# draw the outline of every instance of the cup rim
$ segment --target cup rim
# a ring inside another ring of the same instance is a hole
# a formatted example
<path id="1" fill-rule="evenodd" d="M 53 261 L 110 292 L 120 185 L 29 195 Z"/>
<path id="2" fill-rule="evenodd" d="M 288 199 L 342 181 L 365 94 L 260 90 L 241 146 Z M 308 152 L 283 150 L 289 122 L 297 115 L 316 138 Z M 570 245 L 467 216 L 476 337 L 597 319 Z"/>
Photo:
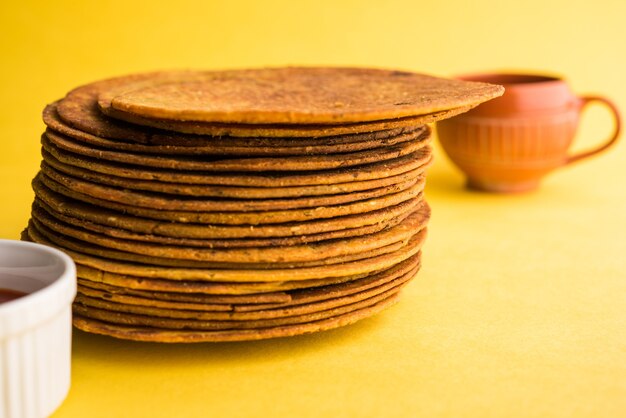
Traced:
<path id="1" fill-rule="evenodd" d="M 35 251 L 47 253 L 60 262 L 63 270 L 52 280 L 40 289 L 8 302 L 0 304 L 0 339 L 4 338 L 19 332 L 24 332 L 50 317 L 55 315 L 72 301 L 76 293 L 76 269 L 74 261 L 65 253 L 57 249 L 37 243 L 14 240 L 0 239 L 0 251 L 4 248 L 18 248 L 24 252 Z"/>
<path id="2" fill-rule="evenodd" d="M 559 83 L 564 81 L 563 77 L 559 75 L 550 73 L 511 71 L 476 73 L 465 74 L 455 77 L 461 80 L 482 82 L 502 85 L 509 88 L 517 86 L 540 85 Z"/>

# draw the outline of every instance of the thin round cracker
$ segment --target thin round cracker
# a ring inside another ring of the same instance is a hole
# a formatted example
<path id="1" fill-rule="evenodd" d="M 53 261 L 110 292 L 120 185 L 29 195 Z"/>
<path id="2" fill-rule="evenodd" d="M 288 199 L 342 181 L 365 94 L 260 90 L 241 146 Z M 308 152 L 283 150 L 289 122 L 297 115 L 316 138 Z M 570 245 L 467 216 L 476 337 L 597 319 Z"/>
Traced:
<path id="1" fill-rule="evenodd" d="M 303 196 L 299 196 L 287 198 L 274 198 L 270 195 L 281 192 L 264 188 L 257 189 L 254 196 L 247 190 L 237 191 L 241 196 L 232 197 L 223 195 L 221 191 L 217 193 L 214 188 L 203 185 L 195 185 L 136 180 L 103 174 L 62 163 L 42 149 L 43 160 L 41 164 L 41 171 L 45 173 L 55 172 L 105 186 L 141 192 L 166 194 L 175 199 L 179 196 L 192 196 L 198 198 L 217 198 L 222 210 L 251 211 L 286 209 L 309 208 L 318 206 L 337 205 L 382 196 L 407 189 L 423 176 L 423 170 L 419 169 L 400 175 L 407 180 L 368 190 L 329 195 L 307 196 L 306 188 L 303 188 Z M 267 192 L 267 198 L 260 199 L 258 195 Z"/>
<path id="2" fill-rule="evenodd" d="M 94 298 L 78 293 L 73 303 L 106 310 L 164 318 L 174 318 L 201 321 L 241 321 L 245 322 L 262 319 L 281 318 L 322 311 L 357 302 L 369 298 L 396 287 L 398 283 L 404 283 L 414 276 L 408 274 L 381 285 L 361 292 L 326 300 L 278 308 L 243 312 L 222 310 L 205 311 L 195 310 L 183 310 L 131 304 L 118 303 L 102 299 Z"/>
<path id="3" fill-rule="evenodd" d="M 246 212 L 220 212 L 220 206 L 212 201 L 169 199 L 158 196 L 107 187 L 77 179 L 48 169 L 40 179 L 45 185 L 57 192 L 66 191 L 68 197 L 92 203 L 102 207 L 117 210 L 121 212 L 154 219 L 160 219 L 176 221 L 225 225 L 247 225 L 276 224 L 292 222 L 306 222 L 319 219 L 335 218 L 370 212 L 394 206 L 417 197 L 421 194 L 424 186 L 423 182 L 417 183 L 405 190 L 385 196 L 350 203 L 343 205 L 320 207 L 305 209 Z M 63 187 L 56 187 L 57 183 Z"/>
<path id="4" fill-rule="evenodd" d="M 422 230 L 412 237 L 404 247 L 396 251 L 378 256 L 344 263 L 330 265 L 300 268 L 270 269 L 214 269 L 165 267 L 113 260 L 87 254 L 60 246 L 41 234 L 31 225 L 28 229 L 29 236 L 34 241 L 54 246 L 69 253 L 76 263 L 103 271 L 123 275 L 159 279 L 208 281 L 221 282 L 277 282 L 345 277 L 368 273 L 389 268 L 415 255 L 420 249 L 426 237 L 426 229 Z"/>
<path id="5" fill-rule="evenodd" d="M 472 105 L 418 116 L 369 122 L 328 125 L 275 125 L 233 124 L 206 122 L 187 122 L 161 119 L 145 118 L 135 115 L 121 113 L 114 109 L 107 109 L 108 115 L 121 121 L 125 121 L 135 125 L 141 125 L 167 131 L 174 131 L 177 135 L 181 133 L 219 137 L 223 136 L 234 137 L 261 137 L 284 138 L 322 138 L 332 136 L 339 136 L 359 134 L 402 128 L 408 128 L 430 124 L 440 120 L 447 119 L 470 110 L 476 106 Z"/>
<path id="6" fill-rule="evenodd" d="M 295 324 L 308 323 L 348 313 L 371 305 L 398 293 L 404 286 L 400 286 L 385 293 L 364 300 L 318 312 L 313 312 L 295 316 L 244 321 L 201 321 L 186 319 L 155 317 L 125 312 L 112 311 L 79 304 L 73 304 L 73 312 L 81 317 L 104 321 L 110 323 L 125 326 L 146 326 L 164 329 L 179 329 L 204 331 L 253 329 L 274 327 Z"/>
<path id="7" fill-rule="evenodd" d="M 419 263 L 399 268 L 394 268 L 357 280 L 325 286 L 292 291 L 290 301 L 269 303 L 261 303 L 257 301 L 243 304 L 223 303 L 217 304 L 209 302 L 205 298 L 201 301 L 192 301 L 171 300 L 160 298 L 147 297 L 140 292 L 129 293 L 123 289 L 118 291 L 112 292 L 86 287 L 79 286 L 78 293 L 92 299 L 99 299 L 118 304 L 134 305 L 169 310 L 198 311 L 226 311 L 245 312 L 284 308 L 297 306 L 325 301 L 334 300 L 374 289 L 385 291 L 381 286 L 394 282 L 394 286 L 407 281 L 416 275 L 419 268 Z"/>
<path id="8" fill-rule="evenodd" d="M 242 320 L 207 319 L 198 320 L 194 318 L 182 318 L 147 315 L 140 313 L 108 309 L 104 307 L 97 307 L 79 302 L 74 304 L 74 311 L 80 315 L 123 325 L 146 325 L 161 328 L 175 329 L 220 330 L 251 329 L 274 327 L 291 324 L 306 323 L 332 317 L 371 305 L 398 293 L 406 284 L 406 280 L 368 297 L 346 298 L 347 302 L 321 304 L 320 310 L 313 310 L 287 316 L 273 317 L 263 317 L 254 319 Z"/>
<path id="9" fill-rule="evenodd" d="M 403 141 L 391 146 L 384 146 L 379 148 L 338 154 L 287 156 L 277 156 L 229 158 L 208 158 L 204 156 L 170 156 L 151 154 L 142 154 L 110 150 L 84 145 L 69 138 L 50 132 L 42 136 L 42 142 L 48 141 L 64 151 L 88 157 L 137 166 L 163 169 L 189 171 L 226 172 L 305 171 L 330 170 L 373 163 L 393 159 L 411 154 L 428 145 L 430 136 L 430 128 L 426 127 L 406 135 Z"/>
<path id="10" fill-rule="evenodd" d="M 372 202 L 371 207 L 375 210 L 386 206 L 380 206 L 378 201 L 404 192 L 408 195 L 413 196 L 423 190 L 425 182 L 423 178 L 414 178 L 400 184 L 400 187 L 364 192 L 359 195 L 354 194 L 335 195 L 286 199 L 265 199 L 261 200 L 235 199 L 221 199 L 176 195 L 164 193 L 136 190 L 98 183 L 89 177 L 69 175 L 54 168 L 43 161 L 41 171 L 46 176 L 69 189 L 103 200 L 123 201 L 125 205 L 149 208 L 157 210 L 203 212 L 221 212 L 215 214 L 207 215 L 216 218 L 210 223 L 223 223 L 217 220 L 224 216 L 235 217 L 240 213 L 248 213 L 253 217 L 275 218 L 286 213 L 290 218 L 283 222 L 311 219 L 307 217 L 293 218 L 298 210 L 305 212 L 318 211 L 320 207 L 328 208 L 332 211 L 339 208 L 346 209 L 351 206 L 363 206 L 363 201 Z M 340 215 L 331 215 L 326 217 L 342 216 Z M 346 215 L 350 212 L 341 212 Z M 360 200 L 359 196 L 365 196 Z M 293 201 L 293 205 L 288 204 Z"/>
<path id="11" fill-rule="evenodd" d="M 377 256 L 394 252 L 406 245 L 407 239 L 367 251 L 326 258 L 321 260 L 266 263 L 248 262 L 250 263 L 210 261 L 197 260 L 191 257 L 186 259 L 167 257 L 157 257 L 136 252 L 121 251 L 71 237 L 61 232 L 63 228 L 58 223 L 45 224 L 34 216 L 29 222 L 29 227 L 35 229 L 57 245 L 107 259 L 132 262 L 147 265 L 178 268 L 183 267 L 213 269 L 238 269 L 242 268 L 255 269 L 294 269 L 338 264 Z"/>
<path id="12" fill-rule="evenodd" d="M 150 137 L 151 145 L 103 138 L 75 129 L 63 123 L 59 118 L 56 111 L 56 103 L 48 106 L 44 109 L 43 116 L 44 122 L 47 126 L 46 135 L 60 135 L 71 138 L 78 142 L 97 148 L 135 153 L 177 155 L 207 155 L 222 156 L 226 155 L 237 156 L 292 155 L 332 154 L 359 151 L 397 144 L 412 139 L 407 135 L 415 131 L 415 127 L 400 128 L 382 131 L 334 137 L 310 139 L 306 138 L 293 139 L 275 138 L 228 138 L 185 135 L 181 138 L 174 135 L 154 135 Z M 420 125 L 417 129 L 423 129 Z"/>
<path id="13" fill-rule="evenodd" d="M 47 239 L 34 228 L 28 228 L 22 232 L 22 240 L 34 242 L 62 249 L 75 260 L 78 279 L 121 287 L 159 292 L 175 292 L 181 294 L 201 294 L 217 296 L 243 296 L 283 294 L 287 291 L 323 286 L 356 280 L 381 271 L 375 269 L 369 272 L 341 276 L 299 280 L 287 280 L 258 282 L 243 281 L 231 282 L 233 281 L 214 282 L 203 280 L 197 280 L 197 272 L 185 271 L 168 271 L 151 269 L 147 270 L 137 269 L 131 275 L 108 271 L 100 268 L 124 272 L 137 266 L 121 265 L 117 263 L 60 247 Z M 176 278 L 181 274 L 191 276 L 191 280 Z M 419 257 L 419 251 L 406 259 Z M 151 277 L 141 277 L 147 275 Z"/>
<path id="14" fill-rule="evenodd" d="M 175 292 L 181 294 L 202 294 L 214 296 L 233 296 L 270 295 L 300 289 L 323 286 L 351 281 L 366 277 L 371 273 L 363 273 L 352 275 L 328 278 L 291 281 L 245 282 L 214 282 L 191 280 L 178 280 L 150 278 L 114 273 L 87 266 L 80 263 L 93 264 L 93 258 L 65 249 L 77 263 L 77 275 L 79 279 L 125 287 L 136 289 L 160 292 Z M 56 245 L 41 236 L 37 236 L 37 242 L 52 246 Z"/>
<path id="15" fill-rule="evenodd" d="M 47 227 L 62 235 L 102 247 L 133 253 L 143 256 L 158 258 L 169 258 L 191 262 L 202 261 L 230 263 L 245 265 L 250 264 L 296 263 L 323 260 L 329 261 L 341 256 L 367 254 L 368 251 L 379 249 L 398 242 L 404 242 L 427 225 L 430 214 L 426 209 L 421 213 L 416 211 L 410 216 L 398 225 L 371 235 L 287 247 L 231 248 L 219 249 L 204 247 L 185 247 L 141 242 L 114 238 L 82 229 L 56 219 L 51 216 L 45 211 L 35 206 L 32 213 L 33 218 Z"/>
<path id="16" fill-rule="evenodd" d="M 233 310 L 238 310 L 242 311 L 284 306 L 288 304 L 294 304 L 318 301 L 353 293 L 371 288 L 405 274 L 420 267 L 420 253 L 386 270 L 370 274 L 360 278 L 334 283 L 287 290 L 283 292 L 263 293 L 240 295 L 220 295 L 196 293 L 167 292 L 118 286 L 79 278 L 79 289 L 90 289 L 100 292 L 100 298 L 108 299 L 110 295 L 120 295 L 146 301 L 137 304 L 148 304 L 152 301 L 163 301 L 175 303 L 183 303 L 199 305 L 210 304 L 224 304 L 231 305 Z M 99 297 L 91 293 L 92 297 Z M 295 282 L 300 285 L 303 282 Z"/>
<path id="17" fill-rule="evenodd" d="M 472 106 L 501 95 L 504 90 L 501 86 L 453 79 L 444 79 L 411 72 L 364 68 L 287 67 L 220 71 L 198 71 L 161 73 L 139 78 L 120 79 L 115 87 L 111 85 L 100 93 L 98 103 L 104 114 L 114 109 L 119 113 L 154 119 L 244 124 L 335 124 L 358 123 L 417 116 L 464 106 Z"/>
<path id="18" fill-rule="evenodd" d="M 246 341 L 291 336 L 327 330 L 352 324 L 360 320 L 376 314 L 397 302 L 397 293 L 388 298 L 367 307 L 355 310 L 348 313 L 313 322 L 250 330 L 207 331 L 172 330 L 163 328 L 128 326 L 122 326 L 83 317 L 79 315 L 73 315 L 73 323 L 78 329 L 92 333 L 111 336 L 116 338 L 139 341 L 162 342 L 174 343 L 242 341 Z"/>
<path id="19" fill-rule="evenodd" d="M 303 195 L 303 190 L 296 187 L 308 186 L 306 190 L 308 195 L 321 194 L 334 194 L 380 187 L 380 183 L 374 181 L 396 176 L 429 165 L 432 151 L 429 145 L 410 155 L 390 160 L 359 166 L 324 171 L 322 176 L 319 172 L 293 172 L 243 173 L 239 172 L 229 173 L 215 172 L 217 173 L 178 171 L 135 166 L 110 162 L 78 155 L 59 148 L 42 136 L 42 148 L 56 159 L 66 164 L 87 169 L 95 172 L 138 180 L 169 182 L 173 183 L 196 184 L 219 186 L 258 187 L 290 190 L 295 187 L 298 195 Z M 294 196 L 293 193 L 280 196 Z M 313 186 L 317 186 L 321 191 L 317 191 Z M 217 188 L 215 190 L 229 190 Z"/>
<path id="20" fill-rule="evenodd" d="M 371 178 L 366 180 L 332 184 L 320 178 L 316 172 L 317 180 L 309 179 L 323 184 L 316 184 L 296 186 L 247 186 L 210 184 L 215 180 L 220 181 L 225 179 L 216 179 L 210 174 L 189 174 L 184 172 L 150 173 L 137 168 L 131 168 L 107 164 L 95 159 L 86 158 L 59 150 L 53 145 L 43 141 L 42 146 L 42 155 L 45 162 L 68 174 L 84 177 L 87 172 L 91 178 L 96 177 L 105 184 L 117 185 L 130 182 L 131 188 L 151 190 L 158 188 L 165 192 L 172 189 L 174 194 L 191 194 L 228 198 L 263 199 L 291 197 L 330 195 L 351 193 L 383 187 L 409 180 L 422 174 L 432 161 L 431 148 L 427 147 L 412 155 L 413 159 L 398 167 L 389 175 L 380 172 L 381 178 Z M 253 184 L 257 179 L 244 177 L 239 179 L 243 182 L 250 180 Z M 285 178 L 275 177 L 281 183 Z M 360 176 L 356 172 L 352 174 L 354 178 Z M 236 176 L 226 180 L 236 180 Z M 369 167 L 362 167 L 366 172 Z M 376 177 L 373 172 L 370 177 Z"/>
<path id="21" fill-rule="evenodd" d="M 119 294 L 147 298 L 153 300 L 160 300 L 198 304 L 203 304 L 207 303 L 248 305 L 260 304 L 263 305 L 289 302 L 291 299 L 290 293 L 282 292 L 252 293 L 239 295 L 240 294 L 211 294 L 196 292 L 173 292 L 171 288 L 169 291 L 157 291 L 150 289 L 131 287 L 114 285 L 98 281 L 93 281 L 82 277 L 79 273 L 78 284 L 79 288 L 83 289 L 88 288 L 111 294 Z M 83 267 L 83 270 L 89 268 Z"/>
<path id="22" fill-rule="evenodd" d="M 296 236 L 292 237 L 260 238 L 228 239 L 203 239 L 181 238 L 157 235 L 149 233 L 139 233 L 89 221 L 80 214 L 76 216 L 67 201 L 60 205 L 61 210 L 57 211 L 43 201 L 40 196 L 35 198 L 34 205 L 40 207 L 52 216 L 59 220 L 87 230 L 107 235 L 116 238 L 153 243 L 182 246 L 198 246 L 212 248 L 232 248 L 293 246 L 335 239 L 339 239 L 372 234 L 396 225 L 404 220 L 409 214 L 408 212 L 391 219 L 382 221 L 377 224 L 317 234 Z M 98 211 L 99 218 L 106 215 Z M 114 215 L 114 220 L 118 221 L 117 216 Z M 109 216 L 106 220 L 112 220 Z"/>
<path id="23" fill-rule="evenodd" d="M 201 225 L 190 221 L 203 221 L 202 217 L 194 218 L 171 216 L 171 213 L 162 211 L 143 211 L 76 193 L 48 179 L 45 184 L 39 175 L 32 183 L 36 196 L 52 207 L 57 212 L 65 212 L 74 217 L 79 217 L 92 222 L 141 233 L 175 237 L 184 237 L 198 239 L 260 238 L 275 237 L 289 237 L 345 231 L 355 228 L 380 224 L 408 214 L 415 210 L 422 202 L 420 197 L 383 209 L 356 215 L 297 223 L 258 225 L 260 226 L 242 225 Z M 147 219 L 141 214 L 160 217 Z M 111 206 L 114 210 L 108 210 L 105 206 Z M 77 196 L 79 200 L 75 200 L 72 196 Z M 125 210 L 132 212 L 126 215 Z M 334 234 L 333 238 L 341 237 Z"/>

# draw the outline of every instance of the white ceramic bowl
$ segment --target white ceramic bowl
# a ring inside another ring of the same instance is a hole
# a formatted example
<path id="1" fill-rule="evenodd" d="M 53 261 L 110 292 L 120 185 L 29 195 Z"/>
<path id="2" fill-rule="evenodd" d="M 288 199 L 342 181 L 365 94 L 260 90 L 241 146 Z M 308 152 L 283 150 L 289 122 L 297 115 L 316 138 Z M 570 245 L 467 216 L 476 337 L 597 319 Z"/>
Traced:
<path id="1" fill-rule="evenodd" d="M 76 292 L 76 268 L 71 258 L 59 250 L 33 243 L 0 239 L 0 288 L 17 290 L 28 294 L 15 300 L 0 304 L 0 418 L 15 418 L 46 417 L 52 414 L 65 398 L 70 386 L 71 341 L 71 304 Z"/>

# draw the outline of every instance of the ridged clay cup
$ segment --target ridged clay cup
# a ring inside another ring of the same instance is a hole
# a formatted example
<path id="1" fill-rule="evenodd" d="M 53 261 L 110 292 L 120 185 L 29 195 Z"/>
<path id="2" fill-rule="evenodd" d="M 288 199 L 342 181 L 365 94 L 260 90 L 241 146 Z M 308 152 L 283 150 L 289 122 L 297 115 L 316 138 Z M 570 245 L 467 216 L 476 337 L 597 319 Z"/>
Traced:
<path id="1" fill-rule="evenodd" d="M 598 96 L 576 96 L 562 78 L 542 75 L 514 74 L 497 74 L 493 73 L 459 77 L 464 80 L 485 82 L 504 85 L 505 94 L 456 117 L 437 123 L 437 133 L 444 150 L 452 161 L 467 175 L 469 188 L 493 192 L 519 192 L 535 189 L 546 174 L 560 167 L 600 153 L 616 142 L 620 133 L 620 114 L 615 105 L 608 99 Z M 593 149 L 573 155 L 568 152 L 578 127 L 581 111 L 591 102 L 598 102 L 607 106 L 613 115 L 614 125 L 613 133 L 603 144 Z"/>

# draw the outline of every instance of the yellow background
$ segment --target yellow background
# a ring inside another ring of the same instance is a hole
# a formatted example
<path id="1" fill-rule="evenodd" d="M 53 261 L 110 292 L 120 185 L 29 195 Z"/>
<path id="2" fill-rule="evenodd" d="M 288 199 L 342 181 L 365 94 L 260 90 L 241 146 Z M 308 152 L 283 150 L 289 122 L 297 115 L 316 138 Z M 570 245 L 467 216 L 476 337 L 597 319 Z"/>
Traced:
<path id="1" fill-rule="evenodd" d="M 54 417 L 198 417 L 202 416 L 289 417 L 626 417 L 626 145 L 620 144 L 605 155 L 550 175 L 536 193 L 508 196 L 469 193 L 462 188 L 463 179 L 437 148 L 437 162 L 430 172 L 427 193 L 434 212 L 420 275 L 405 291 L 401 303 L 382 314 L 351 327 L 308 336 L 251 343 L 166 346 L 119 341 L 77 332 L 74 339 L 72 392 Z M 17 238 L 28 218 L 32 194 L 29 184 L 39 165 L 40 112 L 45 104 L 63 96 L 71 88 L 93 80 L 131 72 L 170 68 L 221 68 L 294 64 L 358 65 L 399 68 L 444 75 L 499 69 L 546 71 L 565 74 L 575 91 L 607 94 L 626 110 L 626 2 L 620 0 L 434 1 L 295 1 L 55 1 L 3 1 L 0 7 L 0 197 L 0 238 Z M 598 106 L 585 114 L 575 148 L 586 148 L 610 134 L 610 117 Z"/>

